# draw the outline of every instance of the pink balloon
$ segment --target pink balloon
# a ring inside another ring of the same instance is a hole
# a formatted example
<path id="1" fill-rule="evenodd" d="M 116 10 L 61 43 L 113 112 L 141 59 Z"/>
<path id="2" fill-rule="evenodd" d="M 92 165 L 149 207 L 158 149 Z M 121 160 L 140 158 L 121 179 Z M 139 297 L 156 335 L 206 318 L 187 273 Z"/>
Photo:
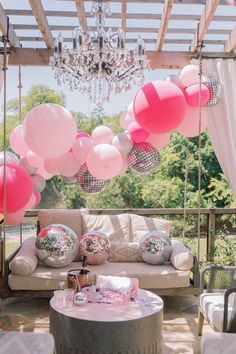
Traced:
<path id="1" fill-rule="evenodd" d="M 127 112 L 123 112 L 120 117 L 120 125 L 123 129 L 127 129 L 130 123 L 134 121 L 134 117 L 133 119 Z"/>
<path id="2" fill-rule="evenodd" d="M 60 157 L 56 157 L 58 158 L 45 159 L 44 162 L 44 167 L 45 171 L 49 173 L 50 174 L 56 175 L 59 174 L 59 165 Z"/>
<path id="3" fill-rule="evenodd" d="M 43 167 L 44 163 L 44 158 L 35 154 L 35 153 L 29 150 L 26 155 L 27 160 L 29 164 L 35 167 Z"/>
<path id="4" fill-rule="evenodd" d="M 134 100 L 134 109 L 136 121 L 138 122 L 143 129 L 151 133 L 165 133 L 171 131 L 177 127 L 183 119 L 186 109 L 186 101 L 182 91 L 173 83 L 166 81 L 155 81 L 147 84 L 139 90 Z"/>
<path id="5" fill-rule="evenodd" d="M 34 193 L 36 198 L 36 199 L 35 203 L 34 208 L 38 206 L 41 201 L 41 194 L 37 192 L 38 193 Z"/>
<path id="6" fill-rule="evenodd" d="M 184 93 L 186 100 L 188 104 L 194 107 L 198 107 L 199 105 L 199 84 L 194 84 L 185 88 Z M 210 89 L 207 85 L 203 84 L 201 84 L 201 104 L 202 106 L 206 104 L 210 99 L 211 97 L 211 93 Z"/>
<path id="7" fill-rule="evenodd" d="M 170 134 L 168 133 L 164 133 L 166 134 L 150 134 L 148 139 L 147 142 L 151 144 L 154 148 L 163 148 L 169 144 L 170 140 Z"/>
<path id="8" fill-rule="evenodd" d="M 28 209 L 32 209 L 34 206 L 36 202 L 36 197 L 34 192 L 33 192 L 29 200 L 23 208 L 24 210 Z"/>
<path id="9" fill-rule="evenodd" d="M 99 144 L 94 147 L 90 152 L 87 159 L 87 166 L 90 173 L 96 178 L 101 179 L 107 180 L 114 177 L 118 175 L 121 169 L 122 165 L 122 156 L 118 149 L 113 146 L 109 144 Z"/>
<path id="10" fill-rule="evenodd" d="M 82 138 L 78 138 L 74 143 L 72 147 L 72 151 L 74 155 L 79 161 L 84 162 L 85 162 L 89 153 L 94 146 L 94 144 L 92 140 L 90 138 L 86 137 L 80 137 Z"/>
<path id="11" fill-rule="evenodd" d="M 66 153 L 72 146 L 77 133 L 76 124 L 75 120 L 69 111 L 63 107 L 55 104 L 48 103 L 46 104 L 42 104 L 32 109 L 27 115 L 23 124 L 23 129 L 25 140 L 30 149 L 36 154 L 45 158 L 52 158 L 60 156 Z"/>
<path id="12" fill-rule="evenodd" d="M 58 162 L 59 172 L 61 174 L 66 177 L 71 177 L 75 175 L 78 171 L 80 167 L 80 163 L 75 157 L 72 152 L 67 152 L 67 153 L 60 157 Z"/>
<path id="13" fill-rule="evenodd" d="M 46 180 L 47 180 L 53 177 L 53 174 L 47 172 L 44 168 L 45 167 L 39 167 L 36 172 L 38 174 L 41 176 Z"/>
<path id="14" fill-rule="evenodd" d="M 128 167 L 128 163 L 127 156 L 122 156 L 123 160 L 122 158 L 122 166 L 119 172 L 119 174 L 120 176 L 124 174 L 128 169 L 129 165 Z"/>
<path id="15" fill-rule="evenodd" d="M 19 125 L 15 127 L 10 134 L 9 139 L 10 145 L 14 152 L 21 155 L 26 155 L 26 154 L 29 149 L 25 141 L 23 134 L 23 125 Z"/>
<path id="16" fill-rule="evenodd" d="M 22 223 L 22 221 L 23 221 L 26 209 L 32 209 L 36 201 L 36 198 L 33 192 L 29 200 L 24 207 L 20 209 L 15 212 L 11 213 L 6 213 L 6 224 L 9 225 L 16 225 Z"/>
<path id="17" fill-rule="evenodd" d="M 199 82 L 199 69 L 196 65 L 190 64 L 188 65 L 186 65 L 181 71 L 179 77 L 184 86 L 187 87 L 191 85 Z"/>
<path id="18" fill-rule="evenodd" d="M 149 135 L 149 132 L 145 131 L 137 122 L 131 122 L 128 128 L 128 132 L 133 142 L 138 143 L 144 142 L 148 139 Z"/>
<path id="19" fill-rule="evenodd" d="M 176 130 L 183 135 L 187 137 L 194 137 L 199 135 L 199 109 L 189 105 L 188 104 L 186 113 L 184 119 L 181 123 L 177 128 Z M 207 121 L 208 121 L 207 117 L 207 113 L 206 109 L 202 108 L 201 119 L 201 134 L 207 127 Z"/>
<path id="20" fill-rule="evenodd" d="M 22 208 L 29 200 L 31 196 L 33 191 L 33 187 L 32 182 L 30 177 L 24 169 L 19 165 L 7 163 L 6 166 L 6 211 L 9 213 L 15 212 Z M 2 213 L 3 209 L 4 184 L 4 167 L 3 164 L 0 168 L 0 210 Z"/>
<path id="21" fill-rule="evenodd" d="M 128 115 L 133 119 L 131 120 L 135 120 L 134 107 L 134 103 L 133 101 L 128 105 L 127 110 Z"/>
<path id="22" fill-rule="evenodd" d="M 85 132 L 77 132 L 76 137 L 76 139 L 78 139 L 82 137 L 86 137 L 91 138 L 91 135 L 89 133 Z"/>
<path id="23" fill-rule="evenodd" d="M 113 136 L 113 132 L 109 127 L 105 126 L 99 126 L 95 128 L 92 133 L 92 139 L 95 145 L 100 144 L 111 144 Z"/>
<path id="24" fill-rule="evenodd" d="M 180 80 L 179 75 L 175 74 L 172 74 L 168 76 L 167 77 L 165 80 L 174 84 L 177 86 L 182 90 L 184 90 L 185 86 L 183 84 Z"/>
<path id="25" fill-rule="evenodd" d="M 128 134 L 124 132 L 119 132 L 121 133 L 118 133 L 113 137 L 112 144 L 114 146 L 123 154 L 126 155 L 132 150 L 133 146 L 133 142 L 131 138 Z"/>
<path id="26" fill-rule="evenodd" d="M 45 179 L 40 175 L 39 174 L 35 174 L 31 176 L 32 181 L 33 185 L 33 191 L 36 192 L 41 192 L 45 189 L 46 185 Z"/>

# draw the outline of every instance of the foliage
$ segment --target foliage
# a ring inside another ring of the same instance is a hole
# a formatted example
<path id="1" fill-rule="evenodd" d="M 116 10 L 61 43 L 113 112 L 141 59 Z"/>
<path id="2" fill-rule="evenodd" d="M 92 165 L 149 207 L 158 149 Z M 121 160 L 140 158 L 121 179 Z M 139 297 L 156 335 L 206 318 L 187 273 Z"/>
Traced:
<path id="1" fill-rule="evenodd" d="M 210 255 L 213 264 L 219 265 L 230 266 L 235 265 L 236 245 L 236 239 L 233 239 L 229 237 L 230 236 L 223 234 L 225 235 L 220 235 L 216 238 L 214 248 L 211 250 Z"/>

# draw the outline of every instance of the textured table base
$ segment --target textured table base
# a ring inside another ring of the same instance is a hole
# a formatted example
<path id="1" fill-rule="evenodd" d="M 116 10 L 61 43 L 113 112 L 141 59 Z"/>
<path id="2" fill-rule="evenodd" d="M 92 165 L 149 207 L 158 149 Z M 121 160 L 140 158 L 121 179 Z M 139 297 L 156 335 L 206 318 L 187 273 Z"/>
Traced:
<path id="1" fill-rule="evenodd" d="M 51 308 L 50 311 L 50 332 L 54 335 L 57 354 L 162 354 L 162 311 L 149 316 L 144 317 L 140 319 L 130 321 L 110 322 L 87 321 L 69 317 L 63 315 Z"/>

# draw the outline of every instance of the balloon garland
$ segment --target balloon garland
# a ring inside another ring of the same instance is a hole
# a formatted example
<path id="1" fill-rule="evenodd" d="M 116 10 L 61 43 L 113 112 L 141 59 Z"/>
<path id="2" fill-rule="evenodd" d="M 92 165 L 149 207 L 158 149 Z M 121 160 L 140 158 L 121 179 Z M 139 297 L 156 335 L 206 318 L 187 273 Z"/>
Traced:
<path id="1" fill-rule="evenodd" d="M 210 76 L 203 76 L 200 94 L 199 73 L 198 67 L 192 64 L 184 67 L 178 75 L 169 75 L 165 81 L 153 81 L 143 86 L 137 93 L 134 99 L 120 117 L 120 124 L 124 131 L 116 134 L 108 126 L 98 126 L 92 131 L 91 135 L 86 132 L 77 132 L 75 119 L 67 109 L 55 104 L 42 104 L 29 111 L 22 124 L 15 127 L 12 131 L 9 138 L 12 151 L 21 156 L 20 160 L 13 152 L 6 151 L 6 184 L 7 188 L 6 223 L 14 226 L 22 221 L 26 209 L 36 207 L 41 199 L 41 193 L 47 185 L 45 181 L 58 174 L 65 183 L 77 183 L 86 193 L 98 193 L 105 189 L 110 180 L 115 177 L 124 174 L 128 168 L 139 174 L 146 174 L 152 172 L 158 165 L 160 161 L 159 149 L 167 146 L 170 140 L 170 133 L 175 130 L 187 137 L 193 137 L 199 135 L 199 114 L 198 105 L 200 96 L 202 104 L 201 133 L 207 128 L 207 107 L 217 104 L 222 96 L 222 85 L 217 79 Z M 3 213 L 3 163 L 2 152 L 0 152 L 0 213 Z"/>

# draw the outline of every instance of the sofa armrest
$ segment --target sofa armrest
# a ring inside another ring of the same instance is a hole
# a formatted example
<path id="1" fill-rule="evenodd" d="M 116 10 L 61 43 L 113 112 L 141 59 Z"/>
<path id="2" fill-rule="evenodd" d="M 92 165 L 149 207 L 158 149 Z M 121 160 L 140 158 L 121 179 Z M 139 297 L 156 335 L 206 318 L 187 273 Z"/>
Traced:
<path id="1" fill-rule="evenodd" d="M 19 275 L 28 275 L 32 273 L 36 268 L 38 263 L 38 259 L 36 255 L 35 246 L 35 242 L 36 238 L 34 237 L 30 237 L 24 241 L 22 245 L 18 251 L 9 263 L 9 270 L 13 273 Z"/>

